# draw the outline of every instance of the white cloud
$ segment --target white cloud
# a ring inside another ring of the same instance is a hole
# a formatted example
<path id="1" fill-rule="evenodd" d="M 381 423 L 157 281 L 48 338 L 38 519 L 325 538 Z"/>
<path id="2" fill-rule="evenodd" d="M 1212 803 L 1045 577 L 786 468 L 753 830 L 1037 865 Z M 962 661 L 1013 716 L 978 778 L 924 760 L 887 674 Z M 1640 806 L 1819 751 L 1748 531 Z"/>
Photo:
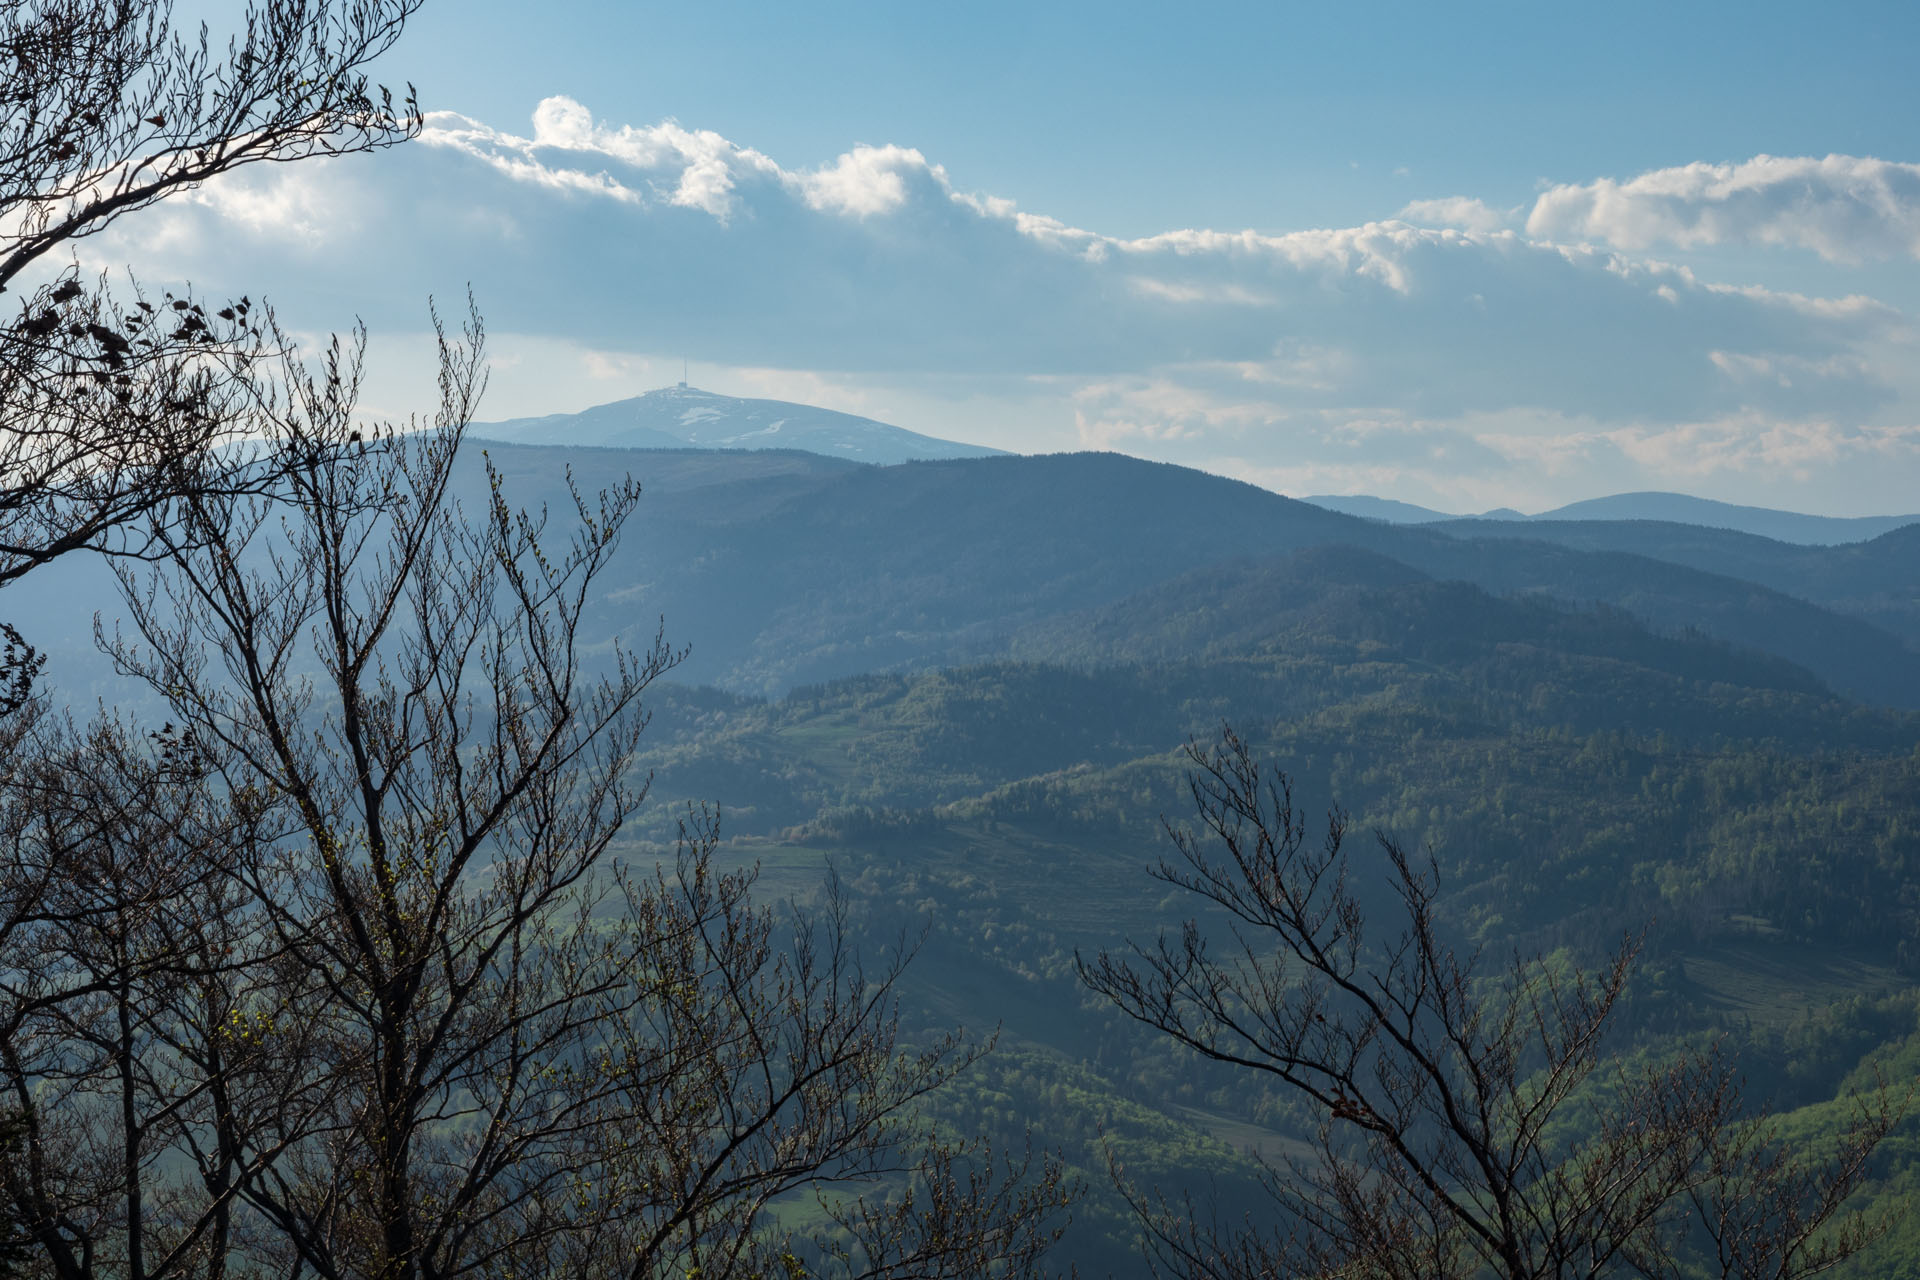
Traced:
<path id="1" fill-rule="evenodd" d="M 1756 414 L 1735 414 L 1703 421 L 1607 427 L 1591 424 L 1565 424 L 1559 432 L 1486 433 L 1481 441 L 1522 469 L 1542 471 L 1547 477 L 1593 477 L 1614 486 L 1674 489 L 1736 495 L 1741 502 L 1767 502 L 1797 510 L 1806 507 L 1804 491 L 1796 503 L 1795 491 L 1853 469 L 1865 474 L 1887 471 L 1861 487 L 1869 505 L 1891 512 L 1911 509 L 1911 495 L 1899 493 L 1920 464 L 1920 426 L 1901 424 L 1861 427 L 1820 420 L 1783 421 Z"/>
<path id="2" fill-rule="evenodd" d="M 279 174 L 265 174 L 257 169 L 240 171 L 229 180 L 193 191 L 191 198 L 212 208 L 222 221 L 249 234 L 277 238 L 301 248 L 318 248 L 335 239 L 359 234 L 361 225 L 352 201 L 311 167 L 296 167 Z"/>
<path id="3" fill-rule="evenodd" d="M 534 133 L 535 145 L 573 149 L 585 149 L 593 144 L 593 123 L 590 111 L 583 105 L 567 97 L 555 96 L 543 100 L 533 113 Z"/>
<path id="4" fill-rule="evenodd" d="M 534 112 L 532 139 L 519 138 L 447 112 L 431 116 L 423 142 L 467 152 L 517 180 L 645 204 L 644 192 L 665 193 L 667 204 L 701 210 L 724 222 L 736 210 L 735 187 L 743 179 L 770 178 L 798 193 L 808 208 L 862 218 L 889 213 L 908 203 L 910 182 L 923 177 L 944 188 L 946 174 L 916 150 L 897 146 L 858 146 L 815 171 L 788 173 L 761 153 L 734 144 L 712 130 L 689 131 L 671 119 L 656 126 L 611 128 L 596 122 L 587 106 L 557 95 L 543 100 Z M 630 171 L 616 177 L 614 168 Z"/>
<path id="5" fill-rule="evenodd" d="M 1552 187 L 1539 195 L 1525 225 L 1532 236 L 1596 241 L 1635 251 L 1666 245 L 1687 248 L 1727 245 L 1755 245 L 1800 248 L 1837 262 L 1920 256 L 1920 165 L 1853 156 L 1781 157 L 1762 155 L 1738 164 L 1693 164 L 1647 172 L 1624 182 L 1609 179 Z"/>
<path id="6" fill-rule="evenodd" d="M 1144 276 L 1135 276 L 1127 281 L 1131 288 L 1148 296 L 1175 303 L 1225 303 L 1246 306 L 1271 306 L 1276 301 L 1271 295 L 1229 282 L 1200 284 L 1168 281 Z"/>
<path id="7" fill-rule="evenodd" d="M 691 131 L 670 120 L 654 126 L 610 128 L 595 122 L 589 109 L 571 98 L 556 96 L 542 100 L 533 114 L 533 138 L 520 138 L 450 112 L 431 114 L 421 140 L 427 145 L 463 152 L 517 180 L 584 195 L 597 195 L 635 204 L 662 203 L 700 210 L 724 222 L 734 211 L 733 188 L 741 176 L 778 174 L 778 167 L 761 153 L 736 146 L 712 130 Z"/>
<path id="8" fill-rule="evenodd" d="M 366 158 L 258 172 L 117 230 L 92 246 L 219 290 L 270 292 L 304 323 L 342 328 L 363 315 L 377 332 L 417 329 L 428 293 L 457 298 L 470 281 L 495 332 L 520 334 L 511 414 L 542 412 L 537 396 L 613 398 L 647 381 L 674 381 L 682 354 L 739 388 L 830 389 L 837 405 L 905 406 L 930 415 L 901 425 L 1008 447 L 1117 447 L 1245 475 L 1318 477 L 1320 491 L 1366 484 L 1433 505 L 1535 500 L 1546 506 L 1614 488 L 1664 488 L 1675 474 L 1710 483 L 1772 484 L 1767 465 L 1832 486 L 1870 464 L 1873 483 L 1920 490 L 1920 463 L 1901 424 L 1917 419 L 1914 333 L 1903 315 L 1868 297 L 1813 297 L 1704 281 L 1683 266 L 1649 260 L 1593 231 L 1629 203 L 1626 187 L 1559 188 L 1542 196 L 1524 233 L 1489 206 L 1465 197 L 1414 203 L 1387 221 L 1278 233 L 1188 227 L 1136 238 L 1112 237 L 958 187 L 943 168 L 907 146 L 857 146 L 819 168 L 792 169 L 718 134 L 674 123 L 612 127 L 569 98 L 548 98 L 524 138 L 453 114 L 432 117 L 424 144 Z M 1019 426 L 971 430 L 959 406 Z M 139 226 L 163 242 L 126 240 Z"/>
<path id="9" fill-rule="evenodd" d="M 1511 220 L 1511 215 L 1504 213 L 1477 199 L 1463 196 L 1438 198 L 1409 202 L 1399 213 L 1399 218 L 1419 226 L 1448 227 L 1483 233 L 1499 230 L 1507 226 Z"/>
<path id="10" fill-rule="evenodd" d="M 890 145 L 883 147 L 861 146 L 840 156 L 833 166 L 797 176 L 794 180 L 809 208 L 862 217 L 890 213 L 905 204 L 908 198 L 907 175 L 926 174 L 944 185 L 945 173 L 929 166 L 920 151 Z"/>

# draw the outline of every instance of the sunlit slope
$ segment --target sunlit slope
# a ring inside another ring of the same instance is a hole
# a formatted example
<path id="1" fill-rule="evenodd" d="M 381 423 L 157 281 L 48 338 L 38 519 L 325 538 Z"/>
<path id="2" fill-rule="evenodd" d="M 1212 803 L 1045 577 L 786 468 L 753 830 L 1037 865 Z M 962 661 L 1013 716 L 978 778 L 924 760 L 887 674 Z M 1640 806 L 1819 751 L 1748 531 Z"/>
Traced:
<path id="1" fill-rule="evenodd" d="M 1412 581 L 1341 593 L 1332 611 L 1309 611 L 1282 653 L 1220 644 L 1188 661 L 1065 668 L 1019 663 L 835 682 L 768 703 L 713 691 L 663 690 L 647 762 L 656 775 L 657 816 L 696 796 L 720 802 L 734 861 L 762 861 L 774 896 L 809 895 L 836 869 L 877 947 L 929 930 L 903 993 L 910 1021 L 1004 1028 L 1003 1048 L 950 1105 L 1005 1140 L 1061 1144 L 1096 1191 L 1074 1256 L 1109 1267 L 1124 1251 L 1125 1224 L 1102 1181 L 1108 1132 L 1124 1131 L 1127 1162 L 1175 1192 L 1241 1176 L 1217 1143 L 1283 1153 L 1322 1119 L 1244 1074 L 1195 1062 L 1090 1001 L 1074 976 L 1073 957 L 1178 926 L 1194 905 L 1146 873 L 1166 848 L 1160 818 L 1184 819 L 1180 742 L 1229 718 L 1291 772 L 1310 826 L 1335 802 L 1349 809 L 1363 878 L 1375 829 L 1434 852 L 1445 880 L 1446 928 L 1498 961 L 1511 949 L 1560 949 L 1591 963 L 1629 933 L 1645 935 L 1641 974 L 1620 1017 L 1616 1051 L 1657 1054 L 1690 1036 L 1723 1036 L 1755 1096 L 1770 1096 L 1810 1136 L 1829 1126 L 1832 1100 L 1864 1060 L 1898 1054 L 1913 1034 L 1920 837 L 1910 801 L 1920 788 L 1920 717 L 1861 709 L 1808 688 L 1805 676 L 1761 658 L 1730 682 L 1696 674 L 1711 641 L 1652 637 L 1613 614 L 1567 614 L 1525 601 L 1508 640 L 1477 633 L 1488 613 L 1465 610 L 1473 625 L 1447 634 L 1448 609 L 1423 618 L 1417 643 L 1392 644 L 1389 622 L 1437 584 Z M 1913 1182 L 1913 1134 L 1903 1130 L 1875 1190 L 1893 1196 Z M 1385 919 L 1385 894 L 1362 888 Z"/>

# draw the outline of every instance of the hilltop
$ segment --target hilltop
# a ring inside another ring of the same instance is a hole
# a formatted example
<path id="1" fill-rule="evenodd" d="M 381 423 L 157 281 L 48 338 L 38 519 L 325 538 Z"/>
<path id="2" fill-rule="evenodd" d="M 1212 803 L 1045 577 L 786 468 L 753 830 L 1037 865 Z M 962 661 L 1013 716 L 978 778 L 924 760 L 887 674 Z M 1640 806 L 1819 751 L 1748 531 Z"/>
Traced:
<path id="1" fill-rule="evenodd" d="M 474 424 L 473 438 L 531 445 L 652 449 L 702 448 L 736 450 L 795 449 L 867 463 L 888 464 L 917 460 L 995 456 L 1003 451 L 931 437 L 865 417 L 787 401 L 732 397 L 681 384 L 577 412 Z"/>
<path id="2" fill-rule="evenodd" d="M 1648 522 L 1732 531 L 1792 544 L 1827 546 L 1867 541 L 1904 526 L 1920 523 L 1920 514 L 1847 517 L 1824 516 L 1728 503 L 1670 492 L 1634 492 L 1589 499 L 1531 515 L 1504 507 L 1470 516 L 1453 515 L 1405 502 L 1362 495 L 1318 495 L 1302 500 L 1331 510 L 1393 524 L 1432 524 L 1446 522 L 1507 522 L 1523 526 L 1536 523 L 1602 522 L 1618 524 Z"/>

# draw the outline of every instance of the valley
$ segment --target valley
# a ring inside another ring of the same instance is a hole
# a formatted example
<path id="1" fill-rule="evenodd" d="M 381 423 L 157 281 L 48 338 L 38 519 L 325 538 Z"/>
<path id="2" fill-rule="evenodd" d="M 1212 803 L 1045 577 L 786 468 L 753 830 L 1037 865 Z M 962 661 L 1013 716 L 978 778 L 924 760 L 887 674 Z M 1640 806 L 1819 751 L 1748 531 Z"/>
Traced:
<path id="1" fill-rule="evenodd" d="M 1130 1274 L 1129 1215 L 1108 1177 L 1109 1160 L 1169 1195 L 1212 1186 L 1227 1205 L 1255 1203 L 1259 1158 L 1299 1153 L 1316 1122 L 1284 1093 L 1175 1049 L 1106 1008 L 1081 985 L 1075 960 L 1177 927 L 1197 907 L 1147 872 L 1168 851 L 1162 822 L 1190 822 L 1182 747 L 1233 726 L 1288 773 L 1309 814 L 1341 806 L 1362 838 L 1377 830 L 1432 853 L 1443 878 L 1446 927 L 1490 956 L 1543 953 L 1591 966 L 1624 937 L 1639 939 L 1636 969 L 1609 1051 L 1632 1056 L 1713 1041 L 1793 1125 L 1830 1126 L 1847 1091 L 1920 1063 L 1920 670 L 1910 636 L 1910 527 L 1829 549 L 1683 525 L 1605 522 L 1387 527 L 1192 472 L 1097 454 L 855 467 L 799 454 L 670 452 L 627 455 L 648 491 L 595 619 L 602 637 L 642 635 L 660 618 L 692 651 L 656 692 L 644 756 L 654 794 L 621 855 L 644 864 L 666 855 L 686 804 L 717 806 L 728 865 L 757 868 L 766 897 L 817 904 L 831 875 L 856 907 L 870 946 L 923 937 L 901 990 L 905 1023 L 925 1034 L 957 1024 L 999 1038 L 994 1054 L 932 1105 L 944 1122 L 984 1127 L 999 1148 L 1057 1147 L 1089 1188 L 1065 1255 L 1096 1271 Z M 550 485 L 567 464 L 590 474 L 615 462 L 606 451 L 493 450 L 518 486 Z M 1911 1117 L 1877 1158 L 1873 1196 L 1907 1198 L 1920 1174 L 1920 1142 Z M 1846 1275 L 1897 1275 L 1914 1242 L 1905 1228 Z"/>

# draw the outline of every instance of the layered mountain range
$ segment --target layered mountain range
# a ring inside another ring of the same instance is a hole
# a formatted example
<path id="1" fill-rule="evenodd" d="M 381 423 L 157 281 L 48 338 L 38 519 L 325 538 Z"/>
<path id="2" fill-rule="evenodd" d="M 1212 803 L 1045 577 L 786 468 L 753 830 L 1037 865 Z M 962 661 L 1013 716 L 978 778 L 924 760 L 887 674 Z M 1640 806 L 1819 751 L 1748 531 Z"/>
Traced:
<path id="1" fill-rule="evenodd" d="M 575 412 L 474 424 L 472 435 L 478 439 L 530 445 L 643 449 L 796 449 L 849 460 L 883 465 L 915 460 L 996 456 L 1004 451 L 928 436 L 869 418 L 805 404 L 772 399 L 733 397 L 682 384 Z M 1319 495 L 1302 500 L 1327 509 L 1393 524 L 1436 524 L 1463 521 L 1541 524 L 1655 522 L 1734 531 L 1791 543 L 1829 545 L 1866 541 L 1920 520 L 1920 514 L 1849 517 L 1829 517 L 1732 504 L 1675 493 L 1641 492 L 1590 499 L 1532 515 L 1505 508 L 1463 517 L 1400 501 L 1361 495 Z"/>
<path id="2" fill-rule="evenodd" d="M 861 672 L 1078 652 L 1070 620 L 1109 610 L 1100 632 L 1176 607 L 1215 618 L 1246 610 L 1242 585 L 1194 571 L 1217 565 L 1277 562 L 1314 548 L 1349 548 L 1391 563 L 1394 575 L 1471 584 L 1490 602 L 1521 596 L 1574 608 L 1613 607 L 1652 635 L 1692 635 L 1795 663 L 1836 691 L 1869 702 L 1919 707 L 1920 529 L 1901 529 L 1864 544 L 1814 548 L 1680 525 L 1617 524 L 1403 527 L 1352 517 L 1206 473 L 1109 454 L 1013 456 L 868 467 L 810 454 L 526 449 L 493 449 L 518 501 L 557 503 L 565 467 L 587 476 L 628 469 L 648 488 L 602 598 L 601 633 L 637 636 L 664 616 L 670 635 L 693 646 L 683 676 L 761 695 Z M 1331 588 L 1384 594 L 1404 586 L 1330 555 L 1285 570 Z M 1272 619 L 1242 618 L 1243 628 L 1275 627 L 1299 599 L 1275 597 Z M 1133 596 L 1161 593 L 1151 610 Z"/>
<path id="3" fill-rule="evenodd" d="M 1379 626 L 1420 627 L 1401 598 L 1412 581 L 1470 584 L 1481 604 L 1456 603 L 1447 616 L 1496 643 L 1504 599 L 1527 598 L 1573 609 L 1614 608 L 1647 635 L 1696 638 L 1788 662 L 1836 693 L 1868 703 L 1920 708 L 1920 525 L 1845 546 L 1805 546 L 1696 526 L 1644 521 L 1454 522 L 1411 527 L 1354 517 L 1206 473 L 1109 454 L 986 457 L 872 466 L 807 451 L 600 448 L 490 443 L 488 451 L 516 504 L 568 511 L 565 479 L 634 474 L 646 492 L 600 590 L 592 622 L 595 642 L 649 638 L 664 617 L 669 638 L 691 648 L 679 678 L 764 695 L 853 674 L 993 660 L 1134 652 L 1128 625 L 1189 615 L 1195 643 L 1221 644 L 1228 631 L 1277 643 L 1308 601 L 1337 590 L 1348 616 L 1372 610 Z M 93 649 L 94 610 L 111 631 L 118 597 L 103 567 L 76 561 L 58 578 L 35 574 L 8 590 L 8 612 L 55 661 L 48 674 L 71 689 L 106 691 L 114 677 Z M 485 503 L 480 451 L 467 451 L 459 480 L 469 510 Z M 1346 548 L 1373 558 L 1288 558 L 1316 548 Z M 1252 564 L 1242 577 L 1195 571 Z"/>
<path id="4" fill-rule="evenodd" d="M 1236 1195 L 1259 1181 L 1249 1150 L 1272 1157 L 1303 1149 L 1325 1117 L 1172 1049 L 1086 997 L 1073 960 L 1175 927 L 1192 906 L 1142 869 L 1166 851 L 1162 822 L 1191 812 L 1179 747 L 1232 723 L 1291 774 L 1304 804 L 1349 810 L 1355 831 L 1391 832 L 1445 868 L 1447 927 L 1493 954 L 1551 949 L 1592 964 L 1627 936 L 1645 939 L 1644 963 L 1617 1021 L 1636 1049 L 1708 1037 L 1807 1134 L 1830 1134 L 1850 1081 L 1919 1073 L 1920 825 L 1920 524 L 1826 546 L 1696 522 L 1631 518 L 1385 520 L 1342 512 L 1194 470 L 1104 453 L 863 461 L 908 446 L 884 424 L 677 389 L 577 415 L 476 428 L 509 503 L 549 513 L 548 539 L 564 540 L 572 494 L 631 474 L 644 493 L 592 595 L 583 633 L 589 665 L 663 634 L 686 658 L 652 689 L 639 769 L 654 789 L 617 851 L 645 868 L 670 851 L 688 803 L 719 807 L 727 867 L 755 868 L 759 893 L 806 902 L 833 870 L 867 937 L 924 939 L 900 993 L 910 1035 L 960 1024 L 1003 1029 L 996 1053 L 930 1104 L 997 1143 L 1059 1149 L 1091 1193 L 1061 1251 L 1087 1274 L 1138 1275 L 1128 1214 L 1105 1172 L 1115 1158 L 1168 1194 Z M 0 614 L 51 655 L 45 682 L 67 704 L 158 717 L 93 648 L 123 610 L 106 565 L 76 557 L 8 587 Z M 1872 1194 L 1907 1194 L 1920 1170 L 1912 1117 Z M 459 458 L 454 496 L 471 513 L 490 496 L 481 449 Z M 1918 1228 L 1849 1275 L 1892 1275 L 1885 1258 L 1920 1256 Z M 818 450 L 768 447 L 806 437 Z"/>
<path id="5" fill-rule="evenodd" d="M 1399 501 L 1360 495 L 1310 497 L 1304 500 L 1345 513 L 1398 524 L 1432 524 L 1458 521 L 1505 522 L 1529 525 L 1575 522 L 1651 522 L 1692 525 L 1734 531 L 1786 542 L 1827 545 L 1864 541 L 1920 520 L 1920 514 L 1850 517 L 1830 517 L 1726 503 L 1676 493 L 1636 492 L 1585 500 L 1530 516 L 1506 507 L 1470 516 L 1458 516 Z"/>

